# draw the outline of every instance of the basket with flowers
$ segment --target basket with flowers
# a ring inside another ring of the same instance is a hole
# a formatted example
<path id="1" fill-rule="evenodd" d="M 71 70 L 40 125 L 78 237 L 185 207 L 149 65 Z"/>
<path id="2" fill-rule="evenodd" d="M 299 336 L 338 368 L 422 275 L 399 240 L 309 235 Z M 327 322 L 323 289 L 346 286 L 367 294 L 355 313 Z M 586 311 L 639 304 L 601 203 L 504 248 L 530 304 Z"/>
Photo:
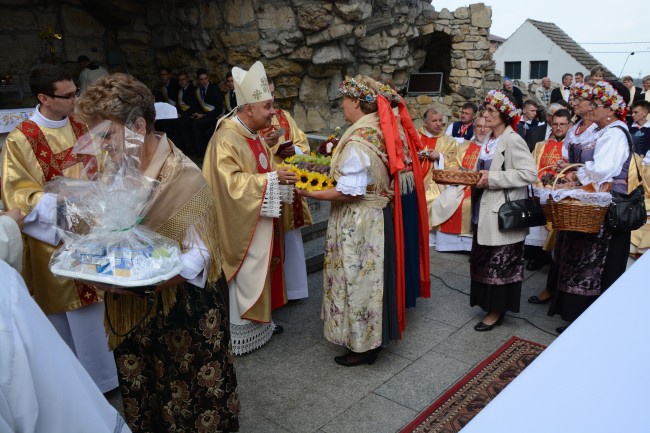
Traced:
<path id="1" fill-rule="evenodd" d="M 339 141 L 338 134 L 341 128 L 337 127 L 333 133 L 319 146 L 318 153 L 312 153 L 309 155 L 297 154 L 285 159 L 283 166 L 296 173 L 298 177 L 298 181 L 294 187 L 312 192 L 310 191 L 316 191 L 330 189 L 336 186 L 336 181 L 329 177 L 331 158 Z"/>

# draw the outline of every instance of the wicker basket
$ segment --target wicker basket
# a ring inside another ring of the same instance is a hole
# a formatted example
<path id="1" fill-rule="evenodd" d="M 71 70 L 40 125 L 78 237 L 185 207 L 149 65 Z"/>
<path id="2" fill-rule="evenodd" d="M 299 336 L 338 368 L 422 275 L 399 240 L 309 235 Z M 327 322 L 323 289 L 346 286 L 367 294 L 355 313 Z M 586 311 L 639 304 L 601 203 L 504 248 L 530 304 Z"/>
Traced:
<path id="1" fill-rule="evenodd" d="M 608 206 L 599 206 L 587 203 L 571 198 L 566 198 L 558 202 L 549 199 L 551 215 L 551 219 L 553 226 L 556 230 L 581 232 L 584 233 L 598 233 L 600 230 L 607 212 Z M 571 164 L 559 173 L 553 185 L 553 189 L 555 189 L 557 181 L 565 171 L 571 168 L 584 165 L 582 164 Z"/>
<path id="2" fill-rule="evenodd" d="M 434 169 L 432 172 L 433 181 L 439 184 L 458 185 L 467 185 L 472 186 L 477 184 L 480 179 L 481 175 L 480 173 L 472 171 L 454 170 L 438 170 Z"/>

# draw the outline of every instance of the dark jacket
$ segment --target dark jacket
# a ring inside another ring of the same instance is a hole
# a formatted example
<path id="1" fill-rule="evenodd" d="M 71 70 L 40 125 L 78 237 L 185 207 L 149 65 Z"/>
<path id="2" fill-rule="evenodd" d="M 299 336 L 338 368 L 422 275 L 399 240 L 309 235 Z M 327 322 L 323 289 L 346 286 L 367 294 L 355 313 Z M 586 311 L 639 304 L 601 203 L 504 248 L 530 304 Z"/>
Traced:
<path id="1" fill-rule="evenodd" d="M 205 96 L 203 100 L 204 103 L 201 103 L 201 87 L 199 86 L 196 90 L 197 100 L 201 106 L 202 112 L 207 117 L 211 117 L 216 118 L 223 114 L 223 97 L 222 93 L 216 85 L 209 83 L 205 92 Z M 215 108 L 211 109 L 205 105 L 208 105 Z"/>
<path id="2" fill-rule="evenodd" d="M 177 93 L 176 102 L 176 107 L 179 114 L 184 117 L 189 116 L 195 113 L 199 113 L 204 112 L 200 105 L 196 93 L 196 87 L 190 82 L 185 89 L 179 89 Z"/>

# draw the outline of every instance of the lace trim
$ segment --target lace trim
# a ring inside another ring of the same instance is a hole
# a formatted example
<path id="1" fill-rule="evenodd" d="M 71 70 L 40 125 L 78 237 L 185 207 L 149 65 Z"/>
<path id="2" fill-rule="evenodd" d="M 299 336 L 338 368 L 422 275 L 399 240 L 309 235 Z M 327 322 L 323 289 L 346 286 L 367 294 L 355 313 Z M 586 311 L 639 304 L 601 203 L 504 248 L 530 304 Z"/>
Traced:
<path id="1" fill-rule="evenodd" d="M 360 186 L 358 185 L 355 186 L 338 183 L 336 186 L 336 190 L 346 195 L 356 196 L 365 195 L 367 186 L 363 185 Z"/>
<path id="2" fill-rule="evenodd" d="M 578 189 L 561 189 L 553 191 L 547 188 L 534 187 L 534 195 L 540 198 L 540 204 L 546 204 L 550 196 L 556 202 L 568 197 L 576 199 L 581 201 L 587 203 L 603 207 L 609 206 L 612 198 L 611 194 L 607 192 L 595 192 L 597 193 L 583 191 Z"/>
<path id="3" fill-rule="evenodd" d="M 253 351 L 261 347 L 269 341 L 272 336 L 275 326 L 273 322 L 267 323 L 249 322 L 243 325 L 230 324 L 232 350 L 234 355 L 242 355 Z"/>
<path id="4" fill-rule="evenodd" d="M 399 173 L 400 191 L 400 195 L 405 195 L 411 193 L 414 189 L 415 182 L 413 173 L 412 171 L 404 172 L 404 171 Z"/>
<path id="5" fill-rule="evenodd" d="M 294 186 L 292 185 L 279 185 L 280 191 L 280 196 L 282 203 L 291 204 L 293 203 L 294 197 Z"/>
<path id="6" fill-rule="evenodd" d="M 281 210 L 281 191 L 277 171 L 267 173 L 267 185 L 260 214 L 261 216 L 273 218 L 279 218 Z"/>

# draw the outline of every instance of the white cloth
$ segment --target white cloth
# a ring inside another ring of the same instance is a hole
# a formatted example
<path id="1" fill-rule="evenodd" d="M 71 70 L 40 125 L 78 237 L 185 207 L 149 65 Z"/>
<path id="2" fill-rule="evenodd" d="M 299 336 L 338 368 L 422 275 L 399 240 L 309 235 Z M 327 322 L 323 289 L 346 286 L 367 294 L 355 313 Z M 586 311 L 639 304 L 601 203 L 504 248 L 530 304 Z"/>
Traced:
<path id="1" fill-rule="evenodd" d="M 64 343 L 29 294 L 19 274 L 4 262 L 0 261 L 0 325 L 0 432 L 61 433 L 85 433 L 89 431 L 100 433 L 125 433 L 130 431 L 116 410 L 110 405 L 71 351 Z"/>
<path id="2" fill-rule="evenodd" d="M 630 154 L 626 134 L 617 127 L 621 126 L 627 131 L 627 127 L 624 122 L 617 120 L 594 134 L 595 146 L 593 161 L 586 162 L 584 166 L 577 169 L 577 176 L 583 186 L 592 183 L 597 184 L 597 190 L 604 182 L 611 182 L 614 176 L 617 176 L 621 171 Z"/>
<path id="3" fill-rule="evenodd" d="M 299 228 L 285 233 L 284 256 L 283 268 L 285 279 L 285 286 L 288 300 L 294 300 L 308 298 L 308 284 L 304 248 L 301 231 Z"/>
<path id="4" fill-rule="evenodd" d="M 435 245 L 436 251 L 441 252 L 464 251 L 471 251 L 473 239 L 471 235 L 462 235 L 445 233 L 436 230 L 435 239 Z"/>
<path id="5" fill-rule="evenodd" d="M 81 72 L 79 77 L 80 89 L 82 93 L 96 80 L 101 77 L 109 75 L 108 71 L 100 65 L 92 64 L 94 65 L 88 65 L 93 67 L 93 70 L 88 67 L 84 68 Z"/>
<path id="6" fill-rule="evenodd" d="M 175 106 L 169 103 L 165 102 L 155 102 L 155 114 L 156 112 L 155 120 L 174 119 L 178 118 L 178 114 L 177 110 Z"/>
<path id="7" fill-rule="evenodd" d="M 479 159 L 487 161 L 492 159 L 498 146 L 498 143 L 501 137 L 501 136 L 495 138 L 491 136 L 486 142 L 482 144 L 479 155 Z"/>
<path id="8" fill-rule="evenodd" d="M 29 214 L 25 217 L 22 232 L 45 243 L 55 246 L 59 244 L 60 238 L 56 230 L 57 202 L 57 195 L 50 193 L 45 193 Z"/>
<path id="9" fill-rule="evenodd" d="M 552 129 L 550 125 L 551 124 L 547 124 L 547 126 L 545 134 L 545 139 L 548 140 L 552 133 Z"/>
<path id="10" fill-rule="evenodd" d="M 445 135 L 447 135 L 453 137 L 453 123 L 450 123 L 445 131 Z M 454 137 L 454 138 L 457 142 L 459 145 L 463 143 L 464 143 L 465 139 L 462 137 Z"/>
<path id="11" fill-rule="evenodd" d="M 23 247 L 22 238 L 19 227 L 11 217 L 0 215 L 0 260 L 4 260 L 12 267 L 20 272 L 22 269 Z"/>
<path id="12" fill-rule="evenodd" d="M 650 421 L 647 391 L 650 387 L 650 346 L 647 342 L 647 330 L 641 325 L 650 315 L 650 292 L 647 281 L 650 264 L 650 254 L 644 254 L 520 374 L 462 429 L 462 433 L 517 433 L 578 432 L 582 433 L 647 432 Z M 548 407 L 552 401 L 552 416 L 535 416 L 539 408 Z"/>
<path id="13" fill-rule="evenodd" d="M 548 230 L 546 230 L 545 226 L 538 226 L 534 227 L 529 227 L 529 233 L 525 239 L 525 245 L 543 247 L 547 239 L 548 235 Z"/>
<path id="14" fill-rule="evenodd" d="M 351 149 L 348 158 L 343 163 L 340 168 L 342 175 L 337 182 L 336 190 L 344 194 L 354 196 L 365 195 L 367 186 L 374 182 L 368 171 L 371 164 L 369 157 L 363 153 L 361 155 L 353 149 Z"/>
<path id="15" fill-rule="evenodd" d="M 47 118 L 40 113 L 40 104 L 38 104 L 31 117 L 30 116 L 30 120 L 34 121 L 37 125 L 42 126 L 47 128 L 51 128 L 55 129 L 65 127 L 69 121 L 67 117 L 62 120 L 51 120 Z"/>
<path id="16" fill-rule="evenodd" d="M 13 109 L 8 109 L 0 110 L 0 134 L 4 134 L 13 131 L 18 124 L 32 116 L 35 109 L 33 108 L 17 108 Z M 0 149 L 2 147 L 0 144 Z"/>

